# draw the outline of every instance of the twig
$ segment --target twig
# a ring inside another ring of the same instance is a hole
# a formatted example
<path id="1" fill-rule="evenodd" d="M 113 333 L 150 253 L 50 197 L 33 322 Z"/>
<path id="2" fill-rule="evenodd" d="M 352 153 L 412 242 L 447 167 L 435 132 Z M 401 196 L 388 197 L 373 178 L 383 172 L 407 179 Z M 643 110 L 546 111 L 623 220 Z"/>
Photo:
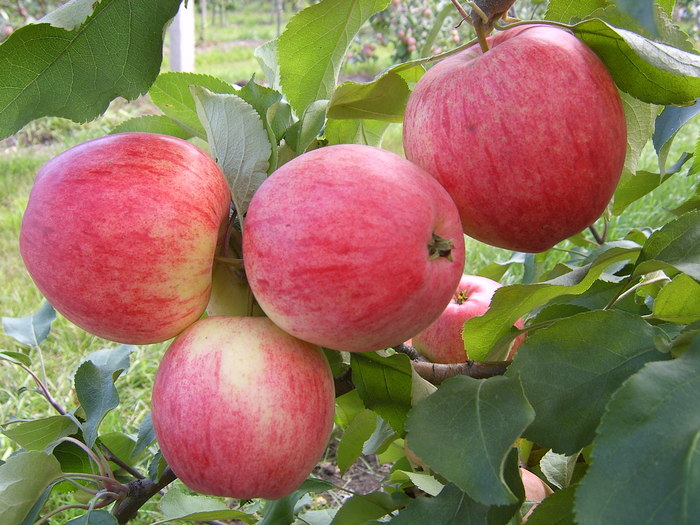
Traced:
<path id="1" fill-rule="evenodd" d="M 336 398 L 342 396 L 342 395 L 351 391 L 355 388 L 351 378 L 351 371 L 349 368 L 338 376 L 334 378 L 335 392 Z"/>
<path id="2" fill-rule="evenodd" d="M 482 362 L 469 360 L 464 363 L 452 364 L 443 364 L 417 361 L 413 361 L 412 364 L 417 373 L 426 380 L 437 385 L 441 383 L 446 379 L 460 375 L 464 375 L 478 379 L 483 379 L 504 374 L 512 361 L 504 361 Z"/>
<path id="3" fill-rule="evenodd" d="M 107 446 L 102 443 L 100 443 L 102 450 L 106 460 L 114 463 L 127 472 L 133 476 L 138 479 L 143 479 L 146 477 L 131 466 L 127 464 L 113 453 Z"/>
<path id="4" fill-rule="evenodd" d="M 169 484 L 173 482 L 177 477 L 169 467 L 166 467 L 156 483 L 150 478 L 146 478 L 132 481 L 127 484 L 127 496 L 121 501 L 116 503 L 112 513 L 120 525 L 127 523 L 149 499 Z"/>
<path id="5" fill-rule="evenodd" d="M 589 226 L 589 230 L 593 236 L 596 242 L 600 245 L 604 244 L 605 240 L 604 236 L 601 236 L 599 232 L 597 230 L 594 225 L 590 225 L 592 226 Z"/>
<path id="6" fill-rule="evenodd" d="M 428 360 L 413 347 L 405 343 L 392 347 L 396 352 L 406 354 L 411 360 L 418 361 L 423 361 L 427 362 Z"/>

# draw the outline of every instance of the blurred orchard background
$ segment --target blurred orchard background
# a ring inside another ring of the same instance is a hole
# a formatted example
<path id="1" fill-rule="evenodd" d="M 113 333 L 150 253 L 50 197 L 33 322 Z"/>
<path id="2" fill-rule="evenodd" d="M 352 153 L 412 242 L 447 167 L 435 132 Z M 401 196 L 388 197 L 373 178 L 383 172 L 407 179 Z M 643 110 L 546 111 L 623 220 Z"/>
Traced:
<path id="1" fill-rule="evenodd" d="M 36 172 L 49 158 L 74 145 L 109 133 L 115 126 L 131 117 L 157 111 L 145 96 L 133 102 L 115 100 L 103 116 L 89 123 L 79 124 L 61 118 L 49 117 L 33 121 L 18 133 L 0 142 L 0 252 L 3 256 L 0 260 L 0 316 L 17 317 L 27 316 L 38 310 L 43 300 L 24 269 L 17 246 L 21 219 Z M 214 75 L 231 83 L 243 84 L 254 76 L 260 83 L 266 80 L 254 53 L 257 46 L 278 36 L 289 17 L 309 4 L 303 0 L 189 0 L 195 15 L 195 72 Z M 373 17 L 351 45 L 341 79 L 368 80 L 390 65 L 410 59 L 442 52 L 474 38 L 471 26 L 461 23 L 450 0 L 392 0 L 387 9 Z M 59 316 L 47 341 L 42 346 L 42 373 L 59 404 L 73 405 L 72 375 L 80 360 L 92 351 L 114 345 L 81 331 Z M 138 348 L 133 354 L 130 372 L 120 383 L 121 409 L 110 412 L 102 425 L 103 432 L 136 433 L 138 425 L 148 411 L 151 381 L 164 345 L 152 345 Z M 610 238 L 620 238 L 618 233 L 641 223 L 655 228 L 669 220 L 670 212 L 691 195 L 700 178 L 696 177 L 674 177 L 631 206 L 623 217 L 613 217 L 608 225 Z M 0 365 L 0 422 L 6 422 L 18 414 L 31 418 L 47 412 L 45 400 L 32 392 L 34 386 L 30 378 L 18 368 Z M 0 0 L 0 43 L 23 24 L 36 21 L 62 3 L 49 0 Z M 523 256 L 468 240 L 465 272 L 472 273 L 495 261 L 506 261 Z M 700 43 L 700 0 L 679 0 L 673 17 L 696 43 Z M 694 122 L 684 128 L 684 136 L 677 136 L 668 158 L 675 160 L 682 151 L 692 151 L 700 131 L 700 118 L 695 117 Z M 518 0 L 515 9 L 515 17 L 532 19 L 542 15 L 547 7 L 546 0 Z M 376 458 L 363 458 L 356 472 L 367 482 L 382 477 L 382 467 Z M 401 153 L 401 126 L 393 123 L 381 144 L 384 148 Z M 529 278 L 522 265 L 512 264 L 502 279 L 502 283 L 524 282 Z M 648 144 L 642 155 L 640 168 L 658 172 L 658 161 L 652 145 Z M 0 433 L 0 459 L 6 459 L 14 451 L 12 442 Z M 162 71 L 170 70 L 169 48 L 171 35 L 167 34 Z M 14 350 L 16 343 L 0 331 L 0 348 Z M 547 260 L 536 258 L 536 265 L 553 265 L 557 256 L 550 253 Z M 320 465 L 331 475 L 335 472 L 330 454 L 327 462 Z M 561 249 L 561 258 L 571 255 Z M 320 501 L 319 507 L 331 503 Z"/>

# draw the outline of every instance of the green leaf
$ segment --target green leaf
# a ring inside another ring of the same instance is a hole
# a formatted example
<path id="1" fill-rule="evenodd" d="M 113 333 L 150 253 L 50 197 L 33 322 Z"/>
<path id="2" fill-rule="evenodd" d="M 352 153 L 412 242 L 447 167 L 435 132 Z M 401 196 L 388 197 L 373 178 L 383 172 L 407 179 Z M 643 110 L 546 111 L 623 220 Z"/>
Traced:
<path id="1" fill-rule="evenodd" d="M 337 452 L 337 463 L 342 475 L 359 458 L 363 451 L 363 446 L 373 433 L 377 425 L 377 414 L 370 410 L 365 409 L 356 415 L 350 424 L 345 430 L 338 445 Z"/>
<path id="2" fill-rule="evenodd" d="M 675 209 L 671 210 L 672 213 L 678 216 L 683 215 L 692 211 L 700 210 L 700 184 L 697 184 L 693 193 L 685 202 Z M 694 156 L 694 158 L 698 158 L 698 172 L 700 172 L 700 140 Z M 695 168 L 695 166 L 691 167 L 691 173 Z"/>
<path id="3" fill-rule="evenodd" d="M 406 416 L 411 407 L 412 377 L 412 367 L 409 359 L 406 355 L 398 354 L 387 357 L 383 357 L 375 352 L 367 353 L 351 353 L 352 380 L 366 407 L 375 412 L 392 426 L 399 435 L 403 434 Z"/>
<path id="4" fill-rule="evenodd" d="M 270 87 L 278 91 L 280 90 L 279 79 L 279 66 L 277 62 L 277 39 L 273 39 L 257 47 L 254 51 L 254 55 L 260 65 L 264 75 L 267 80 Z"/>
<path id="5" fill-rule="evenodd" d="M 330 525 L 365 525 L 369 520 L 381 518 L 394 511 L 398 506 L 389 494 L 384 492 L 375 492 L 364 495 L 360 494 L 354 495 L 344 502 L 343 506 L 339 508 Z"/>
<path id="6" fill-rule="evenodd" d="M 528 525 L 575 525 L 574 514 L 574 507 L 575 487 L 572 486 L 554 493 L 545 498 L 535 509 L 533 513 L 527 521 Z"/>
<path id="7" fill-rule="evenodd" d="M 64 441 L 54 446 L 52 443 L 46 450 L 47 453 L 53 447 L 52 453 L 59 462 L 63 472 L 78 473 L 94 473 L 94 465 L 85 451 L 74 443 Z"/>
<path id="8" fill-rule="evenodd" d="M 27 450 L 42 450 L 52 442 L 60 438 L 74 434 L 78 432 L 78 427 L 72 418 L 62 415 L 18 423 L 11 423 L 6 426 L 2 433 L 19 444 L 23 448 Z"/>
<path id="9" fill-rule="evenodd" d="M 418 498 L 399 513 L 397 517 L 389 521 L 392 525 L 413 525 L 430 523 L 432 525 L 482 525 L 487 523 L 488 507 L 477 503 L 464 493 L 455 484 L 448 484 L 436 498 Z"/>
<path id="10" fill-rule="evenodd" d="M 117 519 L 109 512 L 104 510 L 88 510 L 88 512 L 78 517 L 71 519 L 63 525 L 118 525 Z"/>
<path id="11" fill-rule="evenodd" d="M 326 112 L 328 101 L 324 99 L 312 102 L 305 110 L 300 120 L 288 129 L 285 138 L 289 146 L 298 154 L 305 152 L 321 132 L 326 120 Z"/>
<path id="12" fill-rule="evenodd" d="M 655 129 L 652 137 L 655 150 L 659 152 L 666 143 L 688 122 L 700 112 L 700 98 L 697 98 L 694 104 L 682 107 L 670 106 L 666 107 L 656 119 L 655 124 Z"/>
<path id="13" fill-rule="evenodd" d="M 32 362 L 30 357 L 25 354 L 20 352 L 0 351 L 0 360 L 7 361 L 18 365 L 22 365 L 28 368 L 30 367 Z"/>
<path id="14" fill-rule="evenodd" d="M 621 11 L 630 15 L 653 36 L 659 36 L 659 30 L 656 21 L 654 0 L 615 0 L 616 5 Z"/>
<path id="15" fill-rule="evenodd" d="M 144 418 L 139 426 L 138 434 L 136 443 L 132 452 L 132 457 L 137 456 L 157 439 L 156 438 L 152 422 L 151 411 Z"/>
<path id="16" fill-rule="evenodd" d="M 700 320 L 700 284 L 693 278 L 685 274 L 680 274 L 660 290 L 654 302 L 653 313 L 655 318 L 662 320 L 680 324 L 690 324 Z"/>
<path id="17" fill-rule="evenodd" d="M 270 143 L 276 145 L 292 123 L 291 107 L 282 101 L 282 94 L 277 91 L 267 87 L 261 86 L 255 82 L 253 78 L 235 94 L 241 98 L 253 107 L 259 115 L 268 134 L 268 139 Z M 269 160 L 268 173 L 277 166 L 277 148 L 271 146 L 271 156 Z"/>
<path id="18" fill-rule="evenodd" d="M 645 244 L 638 258 L 634 272 L 635 275 L 640 275 L 668 267 L 672 267 L 700 281 L 700 211 L 696 210 L 688 213 L 668 223 L 651 235 Z"/>
<path id="19" fill-rule="evenodd" d="M 165 115 L 190 134 L 202 138 L 206 138 L 206 132 L 199 118 L 191 87 L 198 86 L 215 93 L 230 94 L 237 92 L 231 84 L 212 76 L 185 72 L 167 72 L 159 75 L 149 90 L 151 99 Z"/>
<path id="20" fill-rule="evenodd" d="M 577 21 L 586 17 L 592 12 L 597 9 L 602 8 L 607 6 L 609 0 L 581 0 L 577 1 L 567 0 L 550 0 L 547 7 L 545 14 L 546 19 L 560 22 L 569 23 L 573 20 Z"/>
<path id="21" fill-rule="evenodd" d="M 655 341 L 662 333 L 637 316 L 616 310 L 595 310 L 564 319 L 531 334 L 517 352 L 513 362 L 506 372 L 506 377 L 519 377 L 528 400 L 535 410 L 535 419 L 522 436 L 546 448 L 551 448 L 556 452 L 569 455 L 577 452 L 592 441 L 597 427 L 610 397 L 623 381 L 650 361 L 666 359 L 670 356 L 656 350 Z"/>
<path id="22" fill-rule="evenodd" d="M 41 512 L 46 502 L 57 484 L 60 485 L 62 481 L 54 481 L 45 489 L 25 516 L 20 525 L 33 525 L 39 518 Z M 62 483 L 68 483 L 67 481 Z"/>
<path id="23" fill-rule="evenodd" d="M 403 121 L 403 116 L 410 90 L 405 80 L 398 73 L 390 72 L 369 83 L 345 82 L 338 86 L 331 97 L 328 109 L 328 117 L 338 119 L 368 119 L 399 123 Z"/>
<path id="24" fill-rule="evenodd" d="M 556 453 L 550 450 L 540 459 L 540 467 L 548 482 L 560 489 L 568 487 L 571 483 L 573 476 L 575 467 L 579 454 L 575 453 L 568 456 Z"/>
<path id="25" fill-rule="evenodd" d="M 13 338 L 23 345 L 32 346 L 39 346 L 48 336 L 53 322 L 56 318 L 56 311 L 48 302 L 44 302 L 38 311 L 30 316 L 20 318 L 2 317 L 2 324 L 5 334 Z"/>
<path id="26" fill-rule="evenodd" d="M 187 494 L 183 488 L 178 487 L 170 490 L 161 498 L 159 506 L 165 518 L 154 523 L 154 525 L 175 520 L 200 521 L 217 520 L 238 520 L 248 523 L 256 523 L 255 517 L 241 511 L 230 509 L 221 499 L 205 496 Z"/>
<path id="27" fill-rule="evenodd" d="M 668 45 L 650 40 L 634 32 L 612 26 L 599 19 L 590 19 L 571 26 L 573 32 L 598 54 L 605 64 L 619 88 L 644 102 L 663 105 L 684 104 L 689 103 L 700 96 L 700 55 L 681 50 Z"/>
<path id="28" fill-rule="evenodd" d="M 390 445 L 394 443 L 398 437 L 396 433 L 388 423 L 378 416 L 375 428 L 371 436 L 364 442 L 362 449 L 362 453 L 366 455 L 378 455 L 383 453 L 388 449 Z"/>
<path id="29" fill-rule="evenodd" d="M 697 409 L 697 400 L 700 393 L 700 338 L 696 338 L 692 348 L 675 360 L 649 364 L 627 380 L 615 394 L 610 403 L 598 429 L 592 454 L 592 461 L 577 491 L 575 507 L 578 523 L 584 525 L 606 523 L 632 524 L 656 522 L 682 525 L 696 523 L 700 512 L 700 501 L 697 497 L 700 486 L 700 413 Z"/>
<path id="30" fill-rule="evenodd" d="M 488 311 L 484 315 L 470 319 L 465 325 L 464 338 L 471 358 L 478 361 L 491 360 L 505 357 L 508 345 L 496 345 L 501 338 L 508 335 L 513 324 L 523 315 L 561 295 L 579 295 L 588 290 L 603 273 L 606 268 L 614 264 L 635 258 L 641 249 L 636 243 L 625 241 L 616 243 L 608 243 L 602 247 L 600 252 L 594 254 L 591 262 L 552 280 L 537 284 L 504 286 L 496 291 Z"/>
<path id="31" fill-rule="evenodd" d="M 262 511 L 264 517 L 257 525 L 286 525 L 291 524 L 294 520 L 295 512 L 295 508 L 300 499 L 309 492 L 314 493 L 322 492 L 337 488 L 331 483 L 320 479 L 308 478 L 299 488 L 287 496 L 279 499 L 267 502 Z"/>
<path id="32" fill-rule="evenodd" d="M 61 468 L 55 457 L 38 451 L 28 451 L 19 453 L 9 457 L 6 463 L 0 466 L 0 522 L 4 525 L 19 525 L 24 518 L 44 492 L 53 482 L 62 476 Z"/>
<path id="33" fill-rule="evenodd" d="M 267 177 L 268 161 L 271 154 L 271 145 L 261 117 L 252 106 L 236 95 L 232 94 L 215 94 L 203 87 L 192 87 L 200 119 L 204 125 L 212 155 L 225 174 L 235 207 L 241 220 L 247 209 L 254 192 Z"/>
<path id="34" fill-rule="evenodd" d="M 143 116 L 132 118 L 121 123 L 111 130 L 110 134 L 114 134 L 128 132 L 140 132 L 155 133 L 173 136 L 186 140 L 194 136 L 194 134 L 186 131 L 179 125 L 169 117 L 165 115 L 143 115 Z"/>
<path id="35" fill-rule="evenodd" d="M 105 434 L 100 435 L 99 441 L 111 451 L 116 457 L 129 466 L 134 466 L 137 462 L 139 458 L 135 456 L 134 452 L 135 448 L 135 440 L 126 434 L 121 432 L 110 432 Z M 111 466 L 115 470 L 117 470 L 121 467 L 115 464 Z"/>
<path id="36" fill-rule="evenodd" d="M 336 423 L 342 427 L 347 427 L 360 412 L 365 409 L 363 402 L 358 393 L 357 389 L 354 389 L 336 398 L 336 406 L 335 417 Z M 339 354 L 339 352 L 333 350 L 332 352 Z"/>
<path id="37" fill-rule="evenodd" d="M 126 373 L 130 366 L 130 354 L 136 350 L 136 346 L 123 344 L 112 348 L 106 348 L 95 351 L 89 354 L 84 361 L 91 361 L 93 364 L 107 372 L 111 371 L 114 381 L 123 373 Z"/>
<path id="38" fill-rule="evenodd" d="M 420 497 L 415 499 L 399 512 L 398 516 L 387 522 L 393 525 L 492 525 L 504 525 L 510 522 L 519 505 L 506 507 L 490 507 L 476 502 L 467 494 L 461 491 L 456 485 L 451 483 L 446 486 L 435 498 Z M 517 454 L 510 454 L 509 459 L 509 482 L 516 481 L 520 483 L 519 492 L 523 493 L 517 470 Z"/>
<path id="39" fill-rule="evenodd" d="M 313 510 L 301 512 L 293 523 L 293 525 L 329 525 L 336 513 L 337 509 L 326 508 L 326 509 Z"/>
<path id="40" fill-rule="evenodd" d="M 415 486 L 434 497 L 440 493 L 444 487 L 444 484 L 439 481 L 432 475 L 422 472 L 405 472 L 406 475 Z"/>
<path id="41" fill-rule="evenodd" d="M 657 188 L 667 179 L 660 174 L 646 171 L 640 171 L 635 173 L 624 172 L 615 191 L 612 209 L 612 213 L 617 216 L 621 215 L 628 206 Z"/>
<path id="42" fill-rule="evenodd" d="M 329 118 L 326 123 L 324 137 L 327 141 L 329 145 L 336 144 L 361 144 L 379 147 L 381 143 L 383 136 L 390 123 L 374 120 L 338 120 Z"/>
<path id="43" fill-rule="evenodd" d="M 626 93 L 621 92 L 621 97 L 625 113 L 627 128 L 627 152 L 625 162 L 625 170 L 631 173 L 637 172 L 639 158 L 644 147 L 648 142 L 654 131 L 654 126 L 658 113 L 658 107 L 654 105 L 645 103 L 633 97 Z"/>
<path id="44" fill-rule="evenodd" d="M 79 27 L 69 30 L 43 23 L 27 25 L 16 30 L 0 47 L 0 139 L 9 136 L 31 121 L 43 116 L 59 116 L 82 122 L 93 119 L 105 111 L 113 99 L 121 96 L 128 100 L 132 100 L 145 93 L 158 74 L 162 62 L 163 28 L 176 13 L 182 0 L 155 0 L 151 2 L 135 2 L 127 0 L 104 0 L 95 4 L 93 13 Z"/>
<path id="45" fill-rule="evenodd" d="M 301 115 L 313 101 L 330 98 L 336 86 L 339 73 L 347 48 L 362 25 L 374 14 L 385 8 L 388 4 L 387 0 L 324 0 L 305 8 L 290 19 L 277 42 L 277 53 L 282 89 L 297 115 Z"/>
<path id="46" fill-rule="evenodd" d="M 452 482 L 477 501 L 486 505 L 510 505 L 518 500 L 505 483 L 503 472 L 505 461 L 515 441 L 534 418 L 534 413 L 523 393 L 522 387 L 517 379 L 502 377 L 479 380 L 464 376 L 460 376 L 446 380 L 436 392 L 415 406 L 409 415 L 407 423 L 407 440 L 412 451 L 433 470 Z"/>
<path id="47" fill-rule="evenodd" d="M 119 395 L 113 383 L 121 373 L 129 369 L 129 355 L 133 347 L 124 344 L 114 348 L 101 350 L 93 353 L 80 365 L 75 374 L 74 380 L 77 397 L 87 417 L 83 425 L 83 430 L 85 441 L 89 448 L 93 446 L 97 437 L 97 429 L 105 414 L 119 405 Z"/>
<path id="48" fill-rule="evenodd" d="M 48 23 L 55 27 L 59 27 L 67 30 L 71 30 L 81 25 L 90 15 L 94 11 L 95 3 L 93 0 L 73 0 L 62 5 L 50 12 L 39 20 L 40 23 Z"/>

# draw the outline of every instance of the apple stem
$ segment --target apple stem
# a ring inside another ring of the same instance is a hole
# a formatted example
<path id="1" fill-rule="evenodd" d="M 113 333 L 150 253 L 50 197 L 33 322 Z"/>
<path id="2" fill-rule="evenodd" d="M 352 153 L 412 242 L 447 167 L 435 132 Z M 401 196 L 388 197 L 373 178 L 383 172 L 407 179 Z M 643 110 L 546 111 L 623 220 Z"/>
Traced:
<path id="1" fill-rule="evenodd" d="M 589 226 L 589 230 L 593 236 L 597 244 L 600 245 L 604 244 L 606 239 L 607 233 L 607 222 L 604 227 L 604 230 L 602 234 L 599 233 L 597 229 L 594 225 Z"/>
<path id="2" fill-rule="evenodd" d="M 433 232 L 431 241 L 427 246 L 430 260 L 436 259 L 442 257 L 446 258 L 449 261 L 453 261 L 451 252 L 454 248 L 454 242 L 450 239 L 446 239 Z"/>

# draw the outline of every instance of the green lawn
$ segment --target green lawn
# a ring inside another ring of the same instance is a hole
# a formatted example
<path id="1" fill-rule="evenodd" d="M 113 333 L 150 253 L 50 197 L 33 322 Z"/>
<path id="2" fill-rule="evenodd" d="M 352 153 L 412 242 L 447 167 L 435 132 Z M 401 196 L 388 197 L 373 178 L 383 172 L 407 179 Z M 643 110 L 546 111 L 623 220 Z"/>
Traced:
<path id="1" fill-rule="evenodd" d="M 32 123 L 11 139 L 0 143 L 0 254 L 0 281 L 2 288 L 0 299 L 0 316 L 27 316 L 39 308 L 42 299 L 23 267 L 17 244 L 22 215 L 35 174 L 41 165 L 52 156 L 73 145 L 107 133 L 115 125 L 131 116 L 153 110 L 145 98 L 134 104 L 116 101 L 104 116 L 89 124 L 79 125 L 56 118 L 46 118 Z M 253 75 L 264 78 L 252 52 L 258 44 L 276 36 L 276 23 L 271 14 L 245 10 L 229 16 L 230 26 L 207 26 L 204 40 L 198 44 L 197 71 L 218 76 L 230 82 L 246 81 Z M 77 406 L 72 387 L 72 375 L 81 359 L 90 352 L 112 344 L 87 334 L 59 316 L 51 335 L 40 350 L 21 348 L 9 337 L 0 334 L 0 349 L 25 351 L 37 363 L 43 362 L 49 389 L 59 403 L 69 408 Z M 135 434 L 139 423 L 148 410 L 151 382 L 160 356 L 164 349 L 163 344 L 135 348 L 130 372 L 119 381 L 122 405 L 103 421 L 102 431 L 119 431 Z M 610 239 L 622 238 L 629 229 L 643 226 L 658 227 L 671 218 L 670 210 L 684 201 L 692 192 L 700 177 L 689 178 L 681 175 L 672 177 L 666 184 L 631 206 L 622 217 L 614 217 L 609 224 Z M 15 418 L 34 418 L 44 415 L 53 415 L 47 403 L 33 390 L 34 386 L 28 376 L 7 363 L 0 363 L 0 423 Z M 474 273 L 490 262 L 508 260 L 513 253 L 468 240 L 465 272 Z M 675 141 L 670 159 L 675 159 L 684 151 L 691 151 L 700 133 L 700 119 L 696 118 Z M 401 152 L 401 127 L 394 124 L 386 135 L 384 145 L 388 149 Z M 345 71 L 349 74 L 372 74 L 384 66 L 382 57 L 376 64 L 354 66 Z M 642 161 L 644 169 L 656 170 L 656 159 L 651 147 L 646 147 Z M 0 459 L 6 459 L 14 450 L 12 442 L 0 434 Z M 518 281 L 523 269 L 515 268 L 504 277 L 504 282 Z M 569 255 L 563 251 L 552 253 L 549 262 L 564 260 Z M 52 504 L 71 501 L 69 494 Z"/>

